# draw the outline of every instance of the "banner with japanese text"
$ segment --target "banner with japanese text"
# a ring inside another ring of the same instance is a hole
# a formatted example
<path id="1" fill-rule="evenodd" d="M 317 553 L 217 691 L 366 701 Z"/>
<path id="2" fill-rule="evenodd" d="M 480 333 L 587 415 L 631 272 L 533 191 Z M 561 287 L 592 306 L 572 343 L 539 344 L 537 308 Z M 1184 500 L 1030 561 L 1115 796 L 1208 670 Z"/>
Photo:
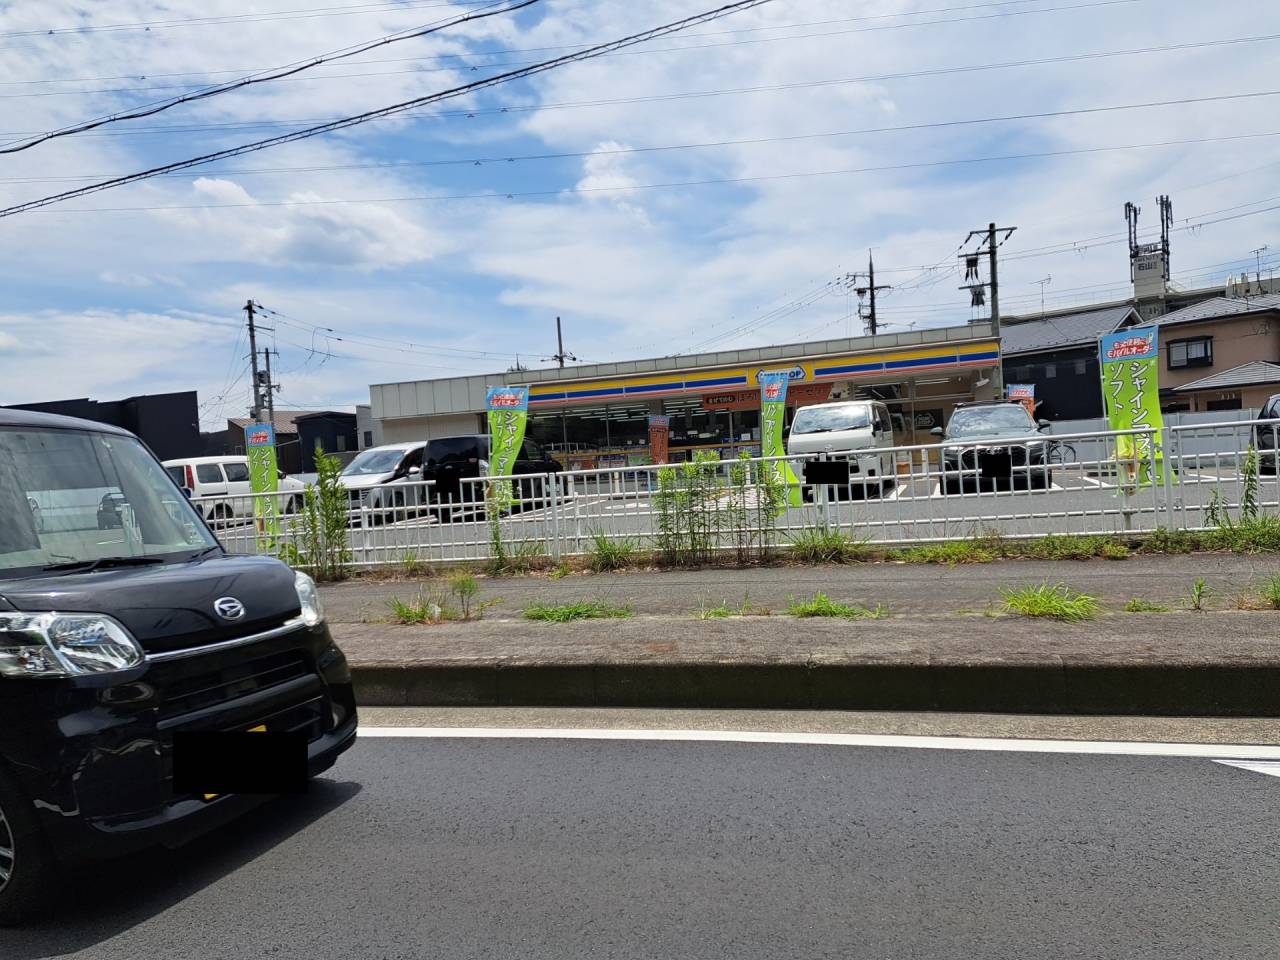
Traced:
<path id="1" fill-rule="evenodd" d="M 1035 418 L 1035 384 L 1008 384 L 1006 388 L 1007 398 L 1020 401 L 1027 411 L 1028 415 Z"/>
<path id="2" fill-rule="evenodd" d="M 1159 403 L 1158 370 L 1158 327 L 1127 328 L 1099 339 L 1104 397 L 1110 430 L 1150 429 L 1150 433 L 1131 434 L 1117 438 L 1117 460 L 1129 484 L 1148 485 L 1156 479 L 1162 455 L 1161 444 L 1162 416 Z"/>
<path id="3" fill-rule="evenodd" d="M 507 477 L 512 474 L 522 447 L 527 423 L 529 391 L 527 387 L 491 387 L 487 394 L 487 411 L 490 439 L 489 476 Z M 514 505 L 512 480 L 497 480 L 490 485 L 489 496 L 500 508 L 506 509 Z"/>
<path id="4" fill-rule="evenodd" d="M 651 415 L 648 419 L 648 431 L 649 437 L 650 459 L 653 464 L 667 464 L 669 460 L 669 446 L 670 416 Z"/>
<path id="5" fill-rule="evenodd" d="M 273 425 L 269 423 L 256 423 L 245 426 L 245 442 L 250 478 L 251 491 L 255 494 L 273 494 L 279 491 L 279 476 L 275 438 Z M 280 535 L 279 502 L 275 496 L 259 496 L 254 498 L 254 514 L 259 537 L 270 540 Z"/>
<path id="6" fill-rule="evenodd" d="M 786 454 L 784 433 L 787 389 L 789 381 L 789 371 L 760 372 L 759 377 L 761 389 L 761 456 L 766 457 L 780 457 Z M 787 494 L 786 502 L 793 506 L 803 506 L 803 497 L 798 479 L 789 462 L 779 460 L 766 465 L 773 482 L 786 485 Z"/>

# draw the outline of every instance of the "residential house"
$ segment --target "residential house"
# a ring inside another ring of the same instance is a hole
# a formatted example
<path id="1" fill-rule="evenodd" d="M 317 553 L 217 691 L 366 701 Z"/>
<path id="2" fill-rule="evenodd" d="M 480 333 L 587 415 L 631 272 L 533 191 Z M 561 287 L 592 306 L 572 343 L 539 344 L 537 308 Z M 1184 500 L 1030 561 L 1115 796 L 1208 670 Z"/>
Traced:
<path id="1" fill-rule="evenodd" d="M 277 465 L 285 474 L 294 474 L 303 472 L 301 446 L 299 442 L 297 420 L 308 415 L 310 411 L 276 409 L 274 413 L 273 425 L 275 432 L 277 455 Z M 227 437 L 225 453 L 229 455 L 244 455 L 246 451 L 244 436 L 245 428 L 255 422 L 248 418 L 228 418 Z"/>
<path id="2" fill-rule="evenodd" d="M 1280 294 L 1268 294 L 1252 297 L 1219 297 L 1160 316 L 1160 388 L 1162 408 L 1166 411 L 1200 411 L 1258 409 L 1267 397 L 1280 391 L 1280 315 Z"/>
<path id="3" fill-rule="evenodd" d="M 315 459 L 317 453 L 326 453 L 337 456 L 344 464 L 353 459 L 358 449 L 357 426 L 357 415 L 353 413 L 326 411 L 303 415 L 296 418 L 301 460 L 301 473 L 316 473 Z"/>
<path id="4" fill-rule="evenodd" d="M 1005 384 L 1034 384 L 1038 419 L 1059 420 L 1096 418 L 1104 415 L 1098 345 L 1101 336 L 1138 323 L 1139 313 L 1130 303 L 1071 311 L 1052 311 L 1036 317 L 1008 317 L 1002 321 L 1002 367 Z"/>

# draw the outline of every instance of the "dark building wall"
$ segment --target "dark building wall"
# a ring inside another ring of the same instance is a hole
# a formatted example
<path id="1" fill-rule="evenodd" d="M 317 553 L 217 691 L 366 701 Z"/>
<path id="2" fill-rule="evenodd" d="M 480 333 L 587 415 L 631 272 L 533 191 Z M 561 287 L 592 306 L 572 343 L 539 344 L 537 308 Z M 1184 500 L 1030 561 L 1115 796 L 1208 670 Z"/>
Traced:
<path id="1" fill-rule="evenodd" d="M 16 408 L 82 418 L 127 429 L 136 434 L 163 460 L 201 455 L 203 447 L 199 430 L 197 393 L 186 392 L 134 397 L 119 401 L 96 401 L 86 398 L 41 403 L 12 405 Z"/>
<path id="2" fill-rule="evenodd" d="M 1035 385 L 1035 396 L 1040 405 L 1037 409 L 1037 417 L 1050 420 L 1062 420 L 1096 418 L 1104 415 L 1098 354 L 1096 345 L 1091 344 L 1047 352 L 1004 356 L 1002 366 L 1005 383 L 1030 383 Z"/>
<path id="3" fill-rule="evenodd" d="M 357 417 L 353 414 L 335 413 L 301 418 L 297 422 L 302 472 L 307 473 L 315 472 L 315 454 L 317 447 L 324 452 L 341 455 L 356 451 L 358 447 L 357 434 Z"/>

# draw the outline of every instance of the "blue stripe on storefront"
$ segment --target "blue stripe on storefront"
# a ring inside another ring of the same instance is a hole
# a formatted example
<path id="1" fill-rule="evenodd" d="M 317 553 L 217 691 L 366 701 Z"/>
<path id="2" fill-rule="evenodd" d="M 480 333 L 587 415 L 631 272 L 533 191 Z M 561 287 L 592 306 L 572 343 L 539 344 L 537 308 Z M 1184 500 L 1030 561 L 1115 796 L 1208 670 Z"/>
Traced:
<path id="1" fill-rule="evenodd" d="M 725 377 L 686 381 L 686 386 L 691 388 L 696 387 L 738 385 L 746 384 L 748 381 L 746 376 L 735 376 L 731 377 Z"/>
<path id="2" fill-rule="evenodd" d="M 565 399 L 623 395 L 624 391 L 622 387 L 617 388 L 609 388 L 588 390 L 572 391 L 567 391 L 564 395 Z"/>
<path id="3" fill-rule="evenodd" d="M 678 391 L 684 389 L 684 384 L 681 382 L 640 385 L 627 387 L 624 389 L 628 394 L 635 393 L 646 393 L 668 391 Z"/>
<path id="4" fill-rule="evenodd" d="M 960 361 L 955 354 L 935 357 L 915 358 L 903 360 L 889 361 L 885 363 L 886 370 L 891 369 L 954 364 Z"/>
<path id="5" fill-rule="evenodd" d="M 815 367 L 814 374 L 818 377 L 860 372 L 877 371 L 883 369 L 883 363 L 876 362 L 832 367 Z"/>

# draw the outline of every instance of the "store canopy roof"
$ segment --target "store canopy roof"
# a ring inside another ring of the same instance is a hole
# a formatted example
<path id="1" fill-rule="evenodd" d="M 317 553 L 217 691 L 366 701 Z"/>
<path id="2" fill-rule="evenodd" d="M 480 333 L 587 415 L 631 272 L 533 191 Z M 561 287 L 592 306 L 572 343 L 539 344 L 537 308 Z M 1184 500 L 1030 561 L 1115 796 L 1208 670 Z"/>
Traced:
<path id="1" fill-rule="evenodd" d="M 1252 361 L 1174 388 L 1174 392 L 1187 393 L 1210 390 L 1226 390 L 1256 385 L 1275 384 L 1280 388 L 1280 364 L 1263 361 Z"/>

